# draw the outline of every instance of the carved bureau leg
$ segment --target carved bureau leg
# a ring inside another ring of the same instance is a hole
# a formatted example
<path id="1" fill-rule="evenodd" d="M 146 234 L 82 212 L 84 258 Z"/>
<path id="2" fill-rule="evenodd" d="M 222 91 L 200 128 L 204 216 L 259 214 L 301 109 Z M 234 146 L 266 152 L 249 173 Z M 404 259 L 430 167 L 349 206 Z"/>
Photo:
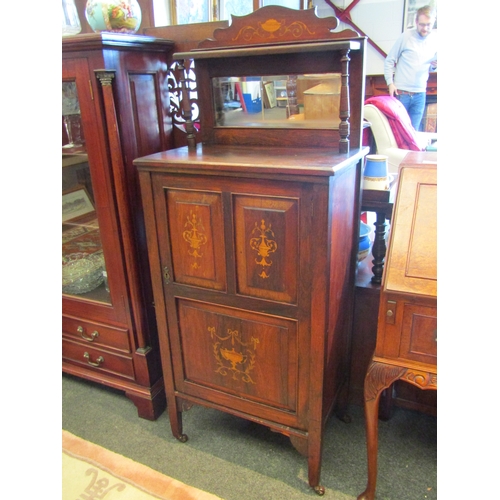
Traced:
<path id="1" fill-rule="evenodd" d="M 398 366 L 387 365 L 372 361 L 368 370 L 365 380 L 364 388 L 366 433 L 368 460 L 368 479 L 367 486 L 364 492 L 358 496 L 358 500 L 374 500 L 377 477 L 378 430 L 378 410 L 381 392 L 406 373 L 406 369 Z"/>
<path id="2" fill-rule="evenodd" d="M 383 390 L 389 387 L 397 380 L 403 380 L 422 389 L 430 389 L 437 390 L 437 375 L 434 373 L 408 368 L 401 366 L 386 364 L 372 360 L 365 378 L 364 388 L 366 433 L 368 460 L 368 480 L 366 490 L 358 496 L 356 500 L 374 500 L 377 478 L 378 431 L 378 413 L 380 397 Z"/>

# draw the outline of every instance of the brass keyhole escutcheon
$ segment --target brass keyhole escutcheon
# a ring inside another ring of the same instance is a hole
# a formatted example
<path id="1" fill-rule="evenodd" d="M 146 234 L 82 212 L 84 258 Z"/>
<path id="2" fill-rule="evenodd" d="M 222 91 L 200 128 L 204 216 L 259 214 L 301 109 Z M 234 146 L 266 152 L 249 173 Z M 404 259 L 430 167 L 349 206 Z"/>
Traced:
<path id="1" fill-rule="evenodd" d="M 85 334 L 85 330 L 82 326 L 78 326 L 77 331 L 83 339 L 87 341 L 92 342 L 99 336 L 99 332 L 97 330 L 91 333 L 90 337 Z"/>
<path id="2" fill-rule="evenodd" d="M 164 283 L 168 285 L 170 282 L 170 272 L 168 267 L 166 265 L 163 270 Z"/>
<path id="3" fill-rule="evenodd" d="M 84 353 L 84 358 L 87 359 L 88 364 L 95 367 L 99 367 L 103 362 L 104 364 L 104 360 L 103 356 L 99 356 L 95 362 L 90 361 L 90 354 L 87 352 Z"/>

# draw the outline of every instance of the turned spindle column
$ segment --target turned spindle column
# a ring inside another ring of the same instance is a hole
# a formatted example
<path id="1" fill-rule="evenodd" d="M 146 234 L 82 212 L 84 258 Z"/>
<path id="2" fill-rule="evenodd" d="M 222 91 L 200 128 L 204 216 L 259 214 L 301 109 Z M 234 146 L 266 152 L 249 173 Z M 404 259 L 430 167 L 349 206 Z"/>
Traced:
<path id="1" fill-rule="evenodd" d="M 339 147 L 339 153 L 349 153 L 349 145 L 350 125 L 349 121 L 350 115 L 349 81 L 349 63 L 350 59 L 348 55 L 350 50 L 348 49 L 343 52 L 341 60 L 342 68 L 341 81 L 340 104 L 339 116 L 341 121 L 339 125 L 339 132 L 340 136 Z"/>

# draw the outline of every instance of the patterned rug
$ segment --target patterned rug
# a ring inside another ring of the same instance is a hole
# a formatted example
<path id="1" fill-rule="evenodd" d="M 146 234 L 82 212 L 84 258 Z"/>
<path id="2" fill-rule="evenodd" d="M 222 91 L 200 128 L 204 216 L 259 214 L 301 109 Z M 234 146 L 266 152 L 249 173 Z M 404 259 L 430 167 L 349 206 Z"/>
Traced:
<path id="1" fill-rule="evenodd" d="M 187 485 L 136 462 L 80 438 L 68 432 L 63 430 L 62 435 L 63 452 L 62 463 L 62 500 L 152 500 L 156 499 L 167 500 L 221 500 L 219 497 Z"/>

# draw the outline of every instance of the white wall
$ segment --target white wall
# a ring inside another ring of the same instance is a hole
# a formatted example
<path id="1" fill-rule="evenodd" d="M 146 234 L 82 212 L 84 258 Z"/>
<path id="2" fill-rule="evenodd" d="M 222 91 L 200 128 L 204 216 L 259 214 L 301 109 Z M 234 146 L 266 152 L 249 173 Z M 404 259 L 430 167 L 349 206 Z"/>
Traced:
<path id="1" fill-rule="evenodd" d="M 353 23 L 367 36 L 371 39 L 386 53 L 390 50 L 397 37 L 403 32 L 404 0 L 362 0 L 351 10 L 350 15 Z M 383 74 L 384 57 L 367 41 L 366 70 L 367 75 Z M 312 0 L 317 9 L 317 13 L 319 17 L 335 16 L 335 11 L 323 0 Z M 351 4 L 352 0 L 332 0 L 333 5 L 341 9 L 345 9 Z M 340 31 L 344 29 L 357 29 L 342 21 L 335 31 Z"/>

